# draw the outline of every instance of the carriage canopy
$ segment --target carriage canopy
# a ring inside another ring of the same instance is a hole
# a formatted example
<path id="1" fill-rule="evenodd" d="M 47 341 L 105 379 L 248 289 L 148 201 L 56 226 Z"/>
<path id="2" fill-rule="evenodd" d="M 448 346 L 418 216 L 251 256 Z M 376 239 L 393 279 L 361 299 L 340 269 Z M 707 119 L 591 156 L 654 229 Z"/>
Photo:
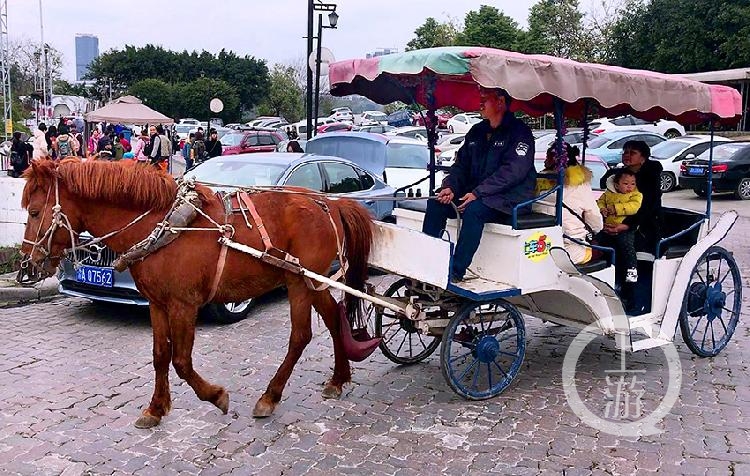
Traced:
<path id="1" fill-rule="evenodd" d="M 673 119 L 685 124 L 701 123 L 712 119 L 727 124 L 737 123 L 742 115 L 741 95 L 734 89 L 726 86 L 710 85 L 668 74 L 574 61 L 545 55 L 531 55 L 480 47 L 441 47 L 371 58 L 339 61 L 330 65 L 331 93 L 336 96 L 359 94 L 381 104 L 397 101 L 408 103 L 416 102 L 428 108 L 455 106 L 467 111 L 478 110 L 479 104 L 478 85 L 490 88 L 503 88 L 515 101 L 510 109 L 537 116 L 554 111 L 554 97 L 565 101 L 565 117 L 583 118 L 586 103 L 597 108 L 600 116 L 631 114 L 644 120 Z"/>

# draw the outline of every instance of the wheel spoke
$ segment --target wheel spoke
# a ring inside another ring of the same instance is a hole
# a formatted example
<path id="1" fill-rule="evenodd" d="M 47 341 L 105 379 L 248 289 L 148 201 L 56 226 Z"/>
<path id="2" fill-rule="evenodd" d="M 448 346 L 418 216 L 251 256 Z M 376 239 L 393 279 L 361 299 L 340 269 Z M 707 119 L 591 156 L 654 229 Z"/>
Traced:
<path id="1" fill-rule="evenodd" d="M 413 350 L 412 337 L 412 333 L 408 333 L 409 341 L 409 356 L 412 357 L 414 356 Z"/>
<path id="2" fill-rule="evenodd" d="M 477 310 L 479 311 L 475 312 L 475 315 L 478 316 L 480 325 L 481 332 L 483 333 L 486 331 L 482 313 L 481 310 Z"/>
<path id="3" fill-rule="evenodd" d="M 695 332 L 697 331 L 699 323 L 703 318 L 703 316 L 700 316 L 696 322 L 694 327 L 690 335 L 690 339 L 693 340 Z"/>
<path id="4" fill-rule="evenodd" d="M 490 390 L 493 386 L 492 381 L 492 375 L 490 363 L 488 361 L 487 365 L 488 383 L 488 388 L 490 388 Z"/>
<path id="5" fill-rule="evenodd" d="M 705 350 L 705 341 L 708 334 L 708 329 L 710 322 L 707 318 L 707 320 L 706 325 L 704 329 L 704 332 L 701 344 L 701 349 Z"/>
<path id="6" fill-rule="evenodd" d="M 478 390 L 477 383 L 480 371 L 480 366 L 478 365 L 474 371 L 474 374 L 472 380 L 472 386 L 473 388 Z"/>
<path id="7" fill-rule="evenodd" d="M 469 351 L 465 353 L 452 358 L 448 361 L 451 363 L 453 363 L 458 360 L 462 358 L 464 358 L 472 354 L 472 351 Z"/>
<path id="8" fill-rule="evenodd" d="M 701 282 L 705 285 L 707 284 L 706 281 L 701 275 L 700 270 L 697 266 L 696 269 L 695 275 L 699 278 Z"/>
<path id="9" fill-rule="evenodd" d="M 711 331 L 712 343 L 712 349 L 716 349 L 716 343 L 713 325 L 712 321 L 708 321 L 710 322 Z"/>
<path id="10" fill-rule="evenodd" d="M 457 380 L 457 381 L 461 382 L 468 373 L 473 367 L 479 363 L 479 359 L 475 359 L 463 372 Z"/>
<path id="11" fill-rule="evenodd" d="M 400 344 L 396 352 L 394 352 L 398 355 L 400 352 L 406 340 L 407 335 L 410 335 L 407 333 L 405 333 L 401 343 Z"/>
<path id="12" fill-rule="evenodd" d="M 725 296 L 728 296 L 735 293 L 736 289 L 733 288 L 732 290 L 725 293 Z"/>
<path id="13" fill-rule="evenodd" d="M 417 333 L 417 334 L 419 341 L 423 348 L 423 350 L 427 350 L 427 347 L 424 342 L 422 338 L 422 334 L 421 333 Z"/>
<path id="14" fill-rule="evenodd" d="M 502 350 L 498 352 L 501 354 L 506 355 L 514 358 L 514 359 L 518 357 L 518 354 L 516 353 L 512 353 L 504 351 L 503 352 Z"/>
<path id="15" fill-rule="evenodd" d="M 730 266 L 730 269 L 728 269 L 724 276 L 719 282 L 719 284 L 723 284 L 723 283 L 727 277 L 728 277 L 732 270 Z"/>
<path id="16" fill-rule="evenodd" d="M 728 335 L 729 333 L 725 323 L 724 322 L 722 317 L 720 316 L 717 317 L 720 322 L 721 323 L 724 330 L 725 335 Z"/>
<path id="17" fill-rule="evenodd" d="M 392 336 L 385 341 L 386 346 L 388 344 L 398 335 L 401 328 L 399 327 L 392 335 Z"/>
<path id="18" fill-rule="evenodd" d="M 508 375 L 503 369 L 497 362 L 498 361 L 493 361 L 493 362 L 495 365 L 502 373 L 505 377 L 506 378 L 508 378 Z"/>
<path id="19" fill-rule="evenodd" d="M 734 310 L 731 310 L 726 307 L 722 307 L 723 310 L 727 311 L 730 315 L 730 316 L 734 314 Z"/>

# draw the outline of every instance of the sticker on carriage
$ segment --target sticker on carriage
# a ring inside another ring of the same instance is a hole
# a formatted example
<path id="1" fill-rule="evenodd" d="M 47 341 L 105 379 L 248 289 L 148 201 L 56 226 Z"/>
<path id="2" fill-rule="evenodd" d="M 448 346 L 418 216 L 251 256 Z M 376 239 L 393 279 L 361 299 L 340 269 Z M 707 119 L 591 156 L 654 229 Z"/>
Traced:
<path id="1" fill-rule="evenodd" d="M 552 243 L 549 236 L 544 233 L 537 232 L 529 236 L 524 242 L 524 256 L 535 263 L 549 257 L 549 251 L 552 245 Z"/>
<path id="2" fill-rule="evenodd" d="M 592 428 L 615 436 L 628 437 L 637 437 L 660 434 L 664 431 L 658 426 L 670 412 L 678 399 L 682 382 L 682 370 L 678 352 L 672 342 L 661 347 L 666 375 L 654 373 L 652 362 L 648 369 L 627 359 L 633 356 L 621 346 L 619 358 L 614 357 L 612 362 L 605 362 L 607 367 L 601 372 L 594 372 L 592 367 L 598 364 L 580 358 L 588 354 L 583 350 L 602 334 L 599 325 L 595 322 L 582 330 L 569 346 L 563 361 L 562 376 L 563 387 L 567 402 L 580 421 Z M 616 330 L 619 339 L 629 339 L 626 331 Z M 614 322 L 626 322 L 627 316 L 619 316 Z M 657 390 L 664 390 L 663 394 Z"/>

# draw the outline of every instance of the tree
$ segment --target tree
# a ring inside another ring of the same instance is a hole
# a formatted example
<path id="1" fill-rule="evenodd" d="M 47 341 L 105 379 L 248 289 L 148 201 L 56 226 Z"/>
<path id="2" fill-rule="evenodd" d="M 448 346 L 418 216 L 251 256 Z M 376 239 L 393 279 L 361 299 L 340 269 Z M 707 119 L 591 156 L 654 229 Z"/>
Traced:
<path id="1" fill-rule="evenodd" d="M 446 46 L 451 46 L 456 44 L 456 39 L 459 33 L 458 29 L 451 21 L 445 22 L 438 22 L 434 17 L 428 17 L 423 24 L 414 31 L 415 37 L 407 43 L 406 51 L 427 48 Z"/>
<path id="2" fill-rule="evenodd" d="M 529 28 L 520 42 L 521 50 L 527 53 L 539 53 L 579 60 L 591 60 L 591 47 L 582 21 L 583 15 L 579 10 L 579 0 L 542 0 L 531 7 L 528 18 Z"/>
<path id="3" fill-rule="evenodd" d="M 236 89 L 225 81 L 203 77 L 187 83 L 179 83 L 174 87 L 175 107 L 174 117 L 193 117 L 201 119 L 211 117 L 220 117 L 225 123 L 234 122 L 240 117 L 240 99 Z M 209 110 L 209 102 L 214 97 L 219 98 L 223 103 L 224 107 L 222 113 L 216 114 Z"/>
<path id="4" fill-rule="evenodd" d="M 733 0 L 653 0 L 648 3 L 638 0 L 629 0 L 630 9 L 625 10 L 614 26 L 611 40 L 614 63 L 627 67 L 648 69 L 668 73 L 689 73 L 741 67 L 750 65 L 750 3 Z"/>
<path id="5" fill-rule="evenodd" d="M 304 114 L 304 110 L 303 92 L 297 83 L 295 69 L 292 67 L 278 64 L 273 67 L 270 77 L 270 86 L 266 98 L 261 104 L 258 109 L 260 115 L 282 116 L 290 122 L 296 122 L 301 119 Z"/>
<path id="6" fill-rule="evenodd" d="M 478 11 L 469 11 L 464 20 L 464 30 L 458 35 L 457 43 L 469 46 L 481 46 L 509 50 L 517 50 L 522 32 L 515 21 L 492 6 L 482 5 Z"/>
<path id="7" fill-rule="evenodd" d="M 41 45 L 28 39 L 9 40 L 9 57 L 11 86 L 14 96 L 29 95 L 35 90 L 37 76 L 41 74 L 43 58 Z M 51 77 L 53 81 L 60 79 L 63 65 L 63 55 L 56 49 L 48 45 L 47 58 Z"/>
<path id="8" fill-rule="evenodd" d="M 177 117 L 177 110 L 175 98 L 175 86 L 169 84 L 158 79 L 145 79 L 135 83 L 129 88 L 128 93 L 141 99 L 145 105 L 161 113 L 171 117 Z"/>

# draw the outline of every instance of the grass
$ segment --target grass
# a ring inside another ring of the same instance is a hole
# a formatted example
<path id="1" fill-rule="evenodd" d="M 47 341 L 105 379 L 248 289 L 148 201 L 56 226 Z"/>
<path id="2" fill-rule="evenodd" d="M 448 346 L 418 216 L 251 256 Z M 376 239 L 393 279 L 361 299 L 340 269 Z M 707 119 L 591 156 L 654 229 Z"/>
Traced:
<path id="1" fill-rule="evenodd" d="M 22 256 L 19 248 L 13 247 L 0 247 L 0 275 L 17 271 L 20 267 L 21 260 Z"/>

